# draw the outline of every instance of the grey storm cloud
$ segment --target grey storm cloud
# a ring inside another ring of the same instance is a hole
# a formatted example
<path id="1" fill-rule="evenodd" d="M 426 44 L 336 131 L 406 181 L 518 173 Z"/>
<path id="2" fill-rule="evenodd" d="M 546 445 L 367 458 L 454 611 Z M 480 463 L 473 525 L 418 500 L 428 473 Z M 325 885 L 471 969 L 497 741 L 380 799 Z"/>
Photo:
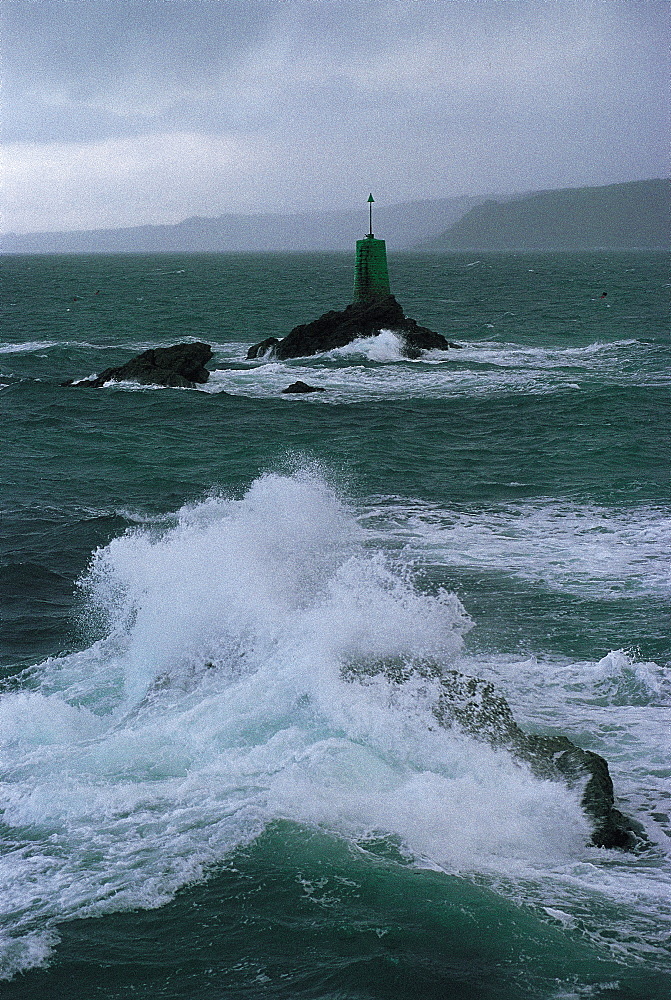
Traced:
<path id="1" fill-rule="evenodd" d="M 389 200 L 617 181 L 668 173 L 668 3 L 646 0 L 210 0 L 5 0 L 3 11 L 3 134 L 9 165 L 7 218 L 20 228 L 33 225 L 30 218 L 52 214 L 52 227 L 176 220 L 186 214 L 321 207 L 350 205 L 361 187 L 382 184 Z"/>
<path id="2" fill-rule="evenodd" d="M 268 3 L 171 2 L 167 0 L 115 0 L 43 0 L 10 2 L 5 7 L 3 34 L 5 109 L 3 133 L 6 141 L 74 141 L 133 134 L 162 126 L 167 118 L 202 127 L 209 123 L 202 117 L 206 108 L 216 117 L 215 92 L 256 47 L 268 29 L 275 5 Z M 216 96 L 223 104 L 226 95 L 219 92 Z"/>

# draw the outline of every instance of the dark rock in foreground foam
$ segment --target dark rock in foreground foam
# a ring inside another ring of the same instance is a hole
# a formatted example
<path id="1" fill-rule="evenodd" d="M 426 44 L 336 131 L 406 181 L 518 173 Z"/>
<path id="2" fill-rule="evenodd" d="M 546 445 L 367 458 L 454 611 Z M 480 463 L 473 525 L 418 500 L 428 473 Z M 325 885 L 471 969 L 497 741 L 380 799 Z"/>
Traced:
<path id="1" fill-rule="evenodd" d="M 565 782 L 570 788 L 584 782 L 581 804 L 593 824 L 592 844 L 599 847 L 632 850 L 646 845 L 647 841 L 642 827 L 615 808 L 613 785 L 606 760 L 594 752 L 580 748 L 563 735 L 538 735 L 525 733 L 516 723 L 508 704 L 490 682 L 453 671 L 442 671 L 437 665 L 425 663 L 412 667 L 397 662 L 384 661 L 346 672 L 347 680 L 354 680 L 366 675 L 384 674 L 389 680 L 401 684 L 416 674 L 439 683 L 438 699 L 432 710 L 440 725 L 446 728 L 457 726 L 473 737 L 510 752 L 517 760 L 524 762 L 537 777 Z"/>
<path id="2" fill-rule="evenodd" d="M 300 380 L 298 380 L 282 390 L 282 394 L 304 394 L 308 393 L 321 392 L 325 391 L 323 387 L 317 387 L 311 386 Z"/>
<path id="3" fill-rule="evenodd" d="M 250 347 L 247 353 L 247 359 L 259 358 L 269 353 L 279 360 L 313 355 L 343 347 L 360 338 L 372 337 L 384 330 L 389 330 L 400 335 L 404 343 L 404 353 L 409 357 L 417 357 L 424 350 L 456 348 L 460 346 L 450 342 L 443 336 L 417 324 L 415 320 L 406 317 L 400 304 L 391 295 L 364 302 L 359 302 L 348 305 L 345 310 L 328 312 L 311 323 L 297 326 L 282 340 L 272 337 Z"/>
<path id="4" fill-rule="evenodd" d="M 61 384 L 65 386 L 88 387 L 100 387 L 111 381 L 131 381 L 144 384 L 191 388 L 208 381 L 210 372 L 203 366 L 212 358 L 213 354 L 210 346 L 201 342 L 180 344 L 165 348 L 151 349 L 143 352 L 122 366 L 107 369 L 95 378 L 78 381 L 70 380 Z"/>

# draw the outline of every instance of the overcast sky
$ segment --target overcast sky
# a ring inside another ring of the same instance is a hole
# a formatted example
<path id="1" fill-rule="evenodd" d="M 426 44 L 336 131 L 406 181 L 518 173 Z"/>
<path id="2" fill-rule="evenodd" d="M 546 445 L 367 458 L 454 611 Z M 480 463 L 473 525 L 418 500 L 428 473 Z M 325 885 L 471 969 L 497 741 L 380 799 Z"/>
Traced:
<path id="1" fill-rule="evenodd" d="M 22 232 L 176 222 L 193 215 L 363 207 L 370 190 L 384 204 L 429 198 L 599 184 L 669 175 L 669 52 L 670 0 L 2 0 L 4 230 Z"/>

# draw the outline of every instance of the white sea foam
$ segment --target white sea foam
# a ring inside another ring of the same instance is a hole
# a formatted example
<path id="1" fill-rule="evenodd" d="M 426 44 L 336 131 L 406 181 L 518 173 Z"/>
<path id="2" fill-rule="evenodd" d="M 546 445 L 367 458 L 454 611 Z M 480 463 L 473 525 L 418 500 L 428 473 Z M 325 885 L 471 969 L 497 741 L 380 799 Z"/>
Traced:
<path id="1" fill-rule="evenodd" d="M 426 657 L 448 669 L 462 664 L 462 636 L 471 623 L 450 593 L 423 594 L 377 550 L 373 537 L 315 471 L 288 476 L 264 475 L 238 500 L 214 497 L 179 511 L 174 524 L 134 528 L 96 552 L 84 583 L 94 618 L 105 615 L 108 635 L 80 653 L 47 661 L 31 673 L 31 689 L 7 694 L 0 699 L 0 730 L 5 754 L 1 788 L 8 850 L 0 860 L 6 974 L 45 960 L 59 920 L 126 908 L 160 906 L 182 886 L 280 818 L 319 827 L 363 846 L 371 835 L 397 836 L 420 865 L 494 879 L 504 892 L 570 912 L 572 895 L 591 891 L 603 869 L 594 849 L 588 848 L 589 826 L 579 804 L 579 790 L 535 778 L 505 753 L 438 726 L 431 712 L 433 685 L 419 678 L 400 686 L 380 679 L 346 682 L 341 670 L 392 658 L 409 664 Z M 614 875 L 613 897 L 626 890 Z"/>
<path id="2" fill-rule="evenodd" d="M 135 380 L 125 379 L 110 379 L 103 384 L 102 388 L 116 388 L 134 391 L 144 391 L 161 390 L 167 388 L 172 388 L 180 390 L 187 388 L 191 391 L 190 387 L 179 386 L 169 387 L 155 383 L 142 383 Z M 96 375 L 91 377 L 98 377 Z"/>
<path id="3" fill-rule="evenodd" d="M 595 342 L 587 345 L 572 347 L 563 346 L 555 348 L 507 343 L 495 343 L 491 341 L 463 343 L 461 357 L 505 367 L 518 367 L 522 365 L 531 367 L 552 368 L 568 365 L 583 367 L 587 371 L 593 368 L 595 361 L 606 364 L 624 351 L 628 353 L 639 345 L 635 338 L 612 342 Z"/>
<path id="4" fill-rule="evenodd" d="M 666 511 L 647 506 L 624 510 L 568 503 L 544 502 L 513 504 L 472 511 L 447 511 L 435 505 L 386 498 L 378 505 L 370 506 L 363 522 L 372 528 L 378 527 L 387 539 L 392 536 L 405 545 L 416 559 L 436 565 L 457 566 L 516 576 L 549 589 L 605 599 L 641 595 L 667 597 L 671 595 L 671 519 Z"/>
<path id="5" fill-rule="evenodd" d="M 358 339 L 345 346 L 329 352 L 332 356 L 345 358 L 353 356 L 362 356 L 368 360 L 383 363 L 407 360 L 404 348 L 403 338 L 398 334 L 390 330 L 381 330 L 377 335 Z"/>
<path id="6" fill-rule="evenodd" d="M 233 341 L 213 345 L 216 366 L 207 383 L 197 389 L 211 393 L 224 392 L 256 398 L 277 397 L 289 383 L 299 378 L 328 391 L 299 399 L 316 404 L 358 402 L 375 399 L 450 398 L 457 396 L 488 396 L 515 391 L 536 394 L 579 391 L 596 378 L 602 384 L 646 385 L 663 378 L 646 371 L 645 351 L 656 350 L 633 340 L 590 344 L 579 347 L 547 348 L 489 341 L 464 342 L 461 350 L 424 352 L 419 359 L 404 358 L 402 340 L 393 331 L 383 331 L 375 337 L 361 338 L 342 348 L 311 357 L 280 362 L 272 358 L 246 360 L 247 343 Z M 103 346 L 77 342 L 34 342 L 0 346 L 0 351 L 25 352 L 56 347 L 110 349 L 113 345 Z M 147 387 L 133 382 L 107 384 L 128 391 L 144 391 Z M 125 351 L 141 351 L 158 344 L 141 342 L 124 345 Z M 284 397 L 287 402 L 294 402 L 297 397 Z"/>
<path id="7" fill-rule="evenodd" d="M 93 343 L 82 341 L 76 341 L 66 340 L 64 341 L 28 341 L 16 343 L 0 343 L 0 354 L 30 353 L 38 351 L 51 350 L 55 348 L 81 348 L 100 351 L 116 349 L 133 350 L 135 345 L 122 344 L 124 345 Z M 143 349 L 157 345 L 147 344 Z"/>
<path id="8" fill-rule="evenodd" d="M 10 343 L 0 343 L 0 354 L 30 353 L 35 351 L 46 350 L 58 345 L 58 342 L 52 341 L 26 341 L 28 342 Z"/>
<path id="9" fill-rule="evenodd" d="M 575 660 L 564 658 L 505 656 L 468 657 L 472 670 L 479 675 L 487 676 L 505 689 L 518 714 L 524 716 L 526 721 L 553 718 L 574 704 L 582 708 L 576 720 L 585 720 L 585 705 L 590 713 L 614 706 L 626 706 L 629 712 L 635 712 L 637 708 L 651 706 L 661 709 L 671 709 L 671 676 L 665 667 L 652 661 L 638 661 L 631 653 L 624 650 L 612 650 L 598 660 Z"/>
<path id="10" fill-rule="evenodd" d="M 511 343 L 497 343 L 490 340 L 463 343 L 460 350 L 430 351 L 415 359 L 404 358 L 401 338 L 391 331 L 383 331 L 378 336 L 359 339 L 344 347 L 323 354 L 281 362 L 271 357 L 246 361 L 246 344 L 218 345 L 215 354 L 216 368 L 203 390 L 213 393 L 224 391 L 256 398 L 275 396 L 292 381 L 298 378 L 328 390 L 307 398 L 309 402 L 322 404 L 388 399 L 479 397 L 522 391 L 528 394 L 541 394 L 580 391 L 596 380 L 599 385 L 622 386 L 659 384 L 667 377 L 659 375 L 658 347 L 642 344 L 634 340 L 590 344 L 579 347 L 534 347 Z M 655 357 L 650 367 L 646 361 L 649 350 Z"/>

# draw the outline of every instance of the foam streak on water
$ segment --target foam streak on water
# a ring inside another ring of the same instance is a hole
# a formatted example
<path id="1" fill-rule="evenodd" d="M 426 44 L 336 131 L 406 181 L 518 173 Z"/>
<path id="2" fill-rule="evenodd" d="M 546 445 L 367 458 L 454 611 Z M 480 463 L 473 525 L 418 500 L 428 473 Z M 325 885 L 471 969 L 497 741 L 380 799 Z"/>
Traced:
<path id="1" fill-rule="evenodd" d="M 136 527 L 95 553 L 84 583 L 93 617 L 105 617 L 106 635 L 79 653 L 47 661 L 27 677 L 27 688 L 1 698 L 3 852 L 0 875 L 5 975 L 45 960 L 56 938 L 56 920 L 128 908 L 157 906 L 278 818 L 300 822 L 359 844 L 372 835 L 395 835 L 418 865 L 484 879 L 515 900 L 574 914 L 587 936 L 617 946 L 623 954 L 656 955 L 662 945 L 650 930 L 660 911 L 659 871 L 637 872 L 635 907 L 632 902 L 632 863 L 588 847 L 589 825 L 579 805 L 579 790 L 534 778 L 503 752 L 437 726 L 430 709 L 436 690 L 418 677 L 400 686 L 377 680 L 346 682 L 341 670 L 390 659 L 409 665 L 427 658 L 447 669 L 462 666 L 463 636 L 471 624 L 457 598 L 444 591 L 423 594 L 404 571 L 387 561 L 376 541 L 317 472 L 262 476 L 239 501 L 215 496 L 179 511 L 171 525 Z"/>
<path id="2" fill-rule="evenodd" d="M 223 391 L 259 398 L 277 394 L 292 379 L 299 378 L 327 389 L 326 394 L 314 398 L 321 403 L 359 402 L 387 398 L 405 399 L 420 398 L 490 397 L 515 392 L 542 394 L 577 391 L 594 386 L 625 387 L 660 384 L 668 379 L 659 375 L 659 347 L 636 342 L 594 343 L 581 347 L 551 348 L 477 341 L 466 344 L 460 349 L 427 352 L 417 359 L 407 359 L 400 336 L 390 331 L 382 331 L 378 336 L 358 339 L 345 347 L 309 358 L 279 362 L 268 356 L 260 361 L 244 362 L 246 344 L 215 345 L 215 370 L 204 391 L 214 393 Z"/>
<path id="3" fill-rule="evenodd" d="M 625 594 L 645 595 L 667 598 L 671 596 L 671 566 L 667 555 L 671 546 L 671 520 L 664 510 L 646 506 L 623 510 L 557 501 L 540 501 L 492 507 L 482 510 L 446 510 L 439 506 L 388 496 L 369 508 L 363 520 L 374 531 L 378 524 L 386 538 L 391 534 L 412 553 L 412 557 L 433 563 L 503 572 L 557 591 L 615 599 Z"/>
<path id="4" fill-rule="evenodd" d="M 520 392 L 526 395 L 571 394 L 601 386 L 614 390 L 636 386 L 658 387 L 668 384 L 664 346 L 633 339 L 591 343 L 580 346 L 531 346 L 522 343 L 481 340 L 464 341 L 460 350 L 431 351 L 414 360 L 405 357 L 401 336 L 386 329 L 377 336 L 357 339 L 347 346 L 315 356 L 279 362 L 268 355 L 260 360 L 245 360 L 249 343 L 237 339 L 213 344 L 214 356 L 209 382 L 197 389 L 212 394 L 224 392 L 256 399 L 276 398 L 290 382 L 300 379 L 327 391 L 298 399 L 320 405 L 369 402 L 380 400 L 494 398 Z M 163 334 L 152 341 L 138 338 L 121 343 L 109 332 L 100 344 L 82 340 L 41 340 L 37 336 L 25 341 L 0 344 L 0 354 L 4 355 L 2 378 L 5 385 L 26 377 L 26 371 L 39 380 L 49 380 L 56 371 L 77 381 L 91 377 L 92 352 L 110 352 L 109 358 L 97 370 L 127 361 L 132 354 L 154 347 L 169 346 L 173 342 Z M 131 382 L 107 384 L 115 391 L 145 392 L 152 388 Z M 182 339 L 214 341 L 205 331 Z M 295 396 L 284 397 L 287 403 L 297 402 Z"/>

